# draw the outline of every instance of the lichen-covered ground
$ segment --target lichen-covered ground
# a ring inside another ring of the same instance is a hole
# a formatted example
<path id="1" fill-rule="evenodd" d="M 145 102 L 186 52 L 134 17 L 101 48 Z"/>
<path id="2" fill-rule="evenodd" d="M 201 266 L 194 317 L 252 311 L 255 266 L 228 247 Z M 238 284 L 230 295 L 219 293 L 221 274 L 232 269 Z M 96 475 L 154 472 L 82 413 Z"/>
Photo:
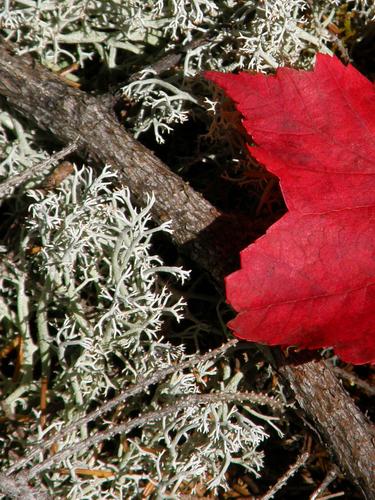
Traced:
<path id="1" fill-rule="evenodd" d="M 99 173 L 73 154 L 67 177 L 49 185 L 37 178 L 20 187 L 1 207 L 0 382 L 2 405 L 0 416 L 0 461 L 2 473 L 25 457 L 23 468 L 33 467 L 58 451 L 72 447 L 72 452 L 59 463 L 39 474 L 32 484 L 45 489 L 53 498 L 86 499 L 139 498 L 274 498 L 284 499 L 363 498 L 338 470 L 315 433 L 293 401 L 292 393 L 272 367 L 269 351 L 242 342 L 224 355 L 177 370 L 182 363 L 232 338 L 224 325 L 233 315 L 208 274 L 180 254 L 167 237 L 171 226 L 154 227 L 150 216 L 151 196 L 147 207 L 134 207 L 127 189 L 118 185 L 110 166 Z M 273 72 L 279 65 L 311 69 L 316 52 L 332 53 L 353 64 L 371 80 L 375 78 L 375 10 L 371 1 L 246 0 L 239 2 L 228 0 L 165 1 L 85 0 L 5 1 L 0 10 L 0 34 L 16 44 L 19 53 L 29 53 L 73 87 L 105 99 L 113 98 L 118 119 L 132 134 L 222 211 L 245 215 L 252 221 L 255 239 L 286 211 L 276 179 L 248 156 L 246 135 L 234 106 L 202 76 L 204 70 Z M 0 100 L 0 174 L 2 181 L 49 157 L 60 145 L 13 111 L 4 100 Z M 364 413 L 373 418 L 374 370 L 343 365 L 327 352 L 344 384 Z M 253 391 L 257 395 L 245 402 L 225 401 L 179 409 L 174 414 L 148 422 L 146 414 L 190 396 L 222 392 Z M 105 401 L 136 384 L 143 389 L 105 414 L 74 428 L 56 444 L 30 457 L 30 449 L 99 407 Z M 75 446 L 90 436 L 144 415 L 144 420 L 129 432 L 76 452 Z M 175 362 L 177 368 L 149 385 L 142 383 L 159 370 L 166 370 Z M 332 476 L 332 481 L 318 494 L 319 485 Z M 295 474 L 288 477 L 287 470 L 295 464 Z M 284 477 L 285 486 L 275 486 Z"/>

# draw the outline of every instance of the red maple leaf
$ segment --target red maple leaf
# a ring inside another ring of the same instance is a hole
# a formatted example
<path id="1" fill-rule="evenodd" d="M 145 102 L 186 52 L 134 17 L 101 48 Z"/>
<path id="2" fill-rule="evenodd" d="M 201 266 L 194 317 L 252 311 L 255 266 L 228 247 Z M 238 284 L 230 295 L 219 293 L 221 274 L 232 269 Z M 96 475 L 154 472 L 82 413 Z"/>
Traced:
<path id="1" fill-rule="evenodd" d="M 241 269 L 226 277 L 227 300 L 239 314 L 228 324 L 238 338 L 272 345 L 294 345 L 311 349 L 331 346 L 343 360 L 354 364 L 375 363 L 375 87 L 351 65 L 345 67 L 337 58 L 319 54 L 314 71 L 300 71 L 288 68 L 280 68 L 274 77 L 250 73 L 230 74 L 207 72 L 205 76 L 220 86 L 233 99 L 244 118 L 242 123 L 257 145 L 249 148 L 252 155 L 279 178 L 288 212 L 254 243 L 241 252 Z"/>

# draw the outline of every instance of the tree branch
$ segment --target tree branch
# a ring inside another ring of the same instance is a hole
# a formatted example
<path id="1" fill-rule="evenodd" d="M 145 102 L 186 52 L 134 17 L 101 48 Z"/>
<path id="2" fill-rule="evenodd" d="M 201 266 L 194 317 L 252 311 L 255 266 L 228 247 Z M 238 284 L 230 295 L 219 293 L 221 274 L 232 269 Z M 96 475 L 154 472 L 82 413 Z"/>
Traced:
<path id="1" fill-rule="evenodd" d="M 220 283 L 225 275 L 233 269 L 239 251 L 252 239 L 250 223 L 236 217 L 222 214 L 178 176 L 170 171 L 154 154 L 138 142 L 117 122 L 116 118 L 100 100 L 79 90 L 67 87 L 61 79 L 36 63 L 30 56 L 14 56 L 11 45 L 0 41 L 0 92 L 16 110 L 43 130 L 50 132 L 60 143 L 67 144 L 80 136 L 79 151 L 82 156 L 88 154 L 92 160 L 100 165 L 108 162 L 118 173 L 119 181 L 129 186 L 136 202 L 143 204 L 147 192 L 153 191 L 157 197 L 152 214 L 157 223 L 172 219 L 174 231 L 173 240 L 180 248 L 205 269 Z M 337 380 L 331 368 L 322 361 L 296 366 L 284 364 L 279 370 L 286 377 L 295 393 L 297 400 L 309 419 L 313 421 L 329 447 L 348 476 L 360 487 L 366 498 L 375 499 L 375 441 L 373 431 L 370 425 Z"/>
<path id="2" fill-rule="evenodd" d="M 83 451 L 90 447 L 98 444 L 118 434 L 126 434 L 137 427 L 141 427 L 151 422 L 159 420 L 177 413 L 184 409 L 197 407 L 199 405 L 206 405 L 218 403 L 244 402 L 249 401 L 259 404 L 266 404 L 270 401 L 269 397 L 253 392 L 217 392 L 219 393 L 199 394 L 193 394 L 178 398 L 175 402 L 161 407 L 159 409 L 142 414 L 138 417 L 131 418 L 124 423 L 109 426 L 106 430 L 97 432 L 85 439 L 61 450 L 47 458 L 42 462 L 34 466 L 26 472 L 27 479 L 31 479 L 50 467 L 75 454 Z M 277 403 L 271 400 L 272 404 Z"/>
<path id="3" fill-rule="evenodd" d="M 178 367 L 174 364 L 168 367 L 156 371 L 151 375 L 146 378 L 141 378 L 136 384 L 132 385 L 110 400 L 84 416 L 80 417 L 61 429 L 58 433 L 49 438 L 45 438 L 41 441 L 34 444 L 32 448 L 27 451 L 27 455 L 13 464 L 6 472 L 8 476 L 20 469 L 24 469 L 29 462 L 37 455 L 54 444 L 59 442 L 63 437 L 72 432 L 80 426 L 85 425 L 99 417 L 103 417 L 106 413 L 116 406 L 130 398 L 142 392 L 146 391 L 149 386 L 158 383 L 169 375 L 206 361 L 212 359 L 220 357 L 228 349 L 238 343 L 237 339 L 232 339 L 216 349 L 202 355 L 196 355 L 191 357 L 187 360 L 178 364 Z M 269 406 L 277 407 L 277 402 L 268 397 L 268 401 Z M 267 398 L 263 395 L 265 402 Z"/>
<path id="4" fill-rule="evenodd" d="M 118 171 L 118 180 L 129 187 L 136 203 L 143 205 L 147 200 L 147 193 L 153 192 L 158 196 L 153 208 L 153 218 L 158 224 L 172 219 L 174 231 L 173 239 L 191 258 L 210 271 L 211 275 L 220 283 L 223 277 L 235 267 L 239 251 L 255 236 L 251 234 L 249 221 L 222 214 L 178 176 L 172 172 L 149 150 L 133 138 L 118 122 L 116 117 L 100 99 L 76 89 L 67 86 L 61 78 L 39 65 L 29 56 L 18 57 L 13 55 L 11 46 L 7 42 L 0 43 L 0 95 L 5 96 L 12 107 L 43 130 L 50 132 L 60 143 L 68 144 L 79 138 L 79 151 L 82 156 L 90 155 L 91 160 L 101 165 L 108 163 Z"/>
<path id="5" fill-rule="evenodd" d="M 27 170 L 4 181 L 0 185 L 0 201 L 13 195 L 15 189 L 29 180 L 33 178 L 37 175 L 42 173 L 52 166 L 59 160 L 76 150 L 77 144 L 77 140 L 69 144 L 62 150 L 57 152 L 49 158 L 41 162 L 37 163 Z"/>

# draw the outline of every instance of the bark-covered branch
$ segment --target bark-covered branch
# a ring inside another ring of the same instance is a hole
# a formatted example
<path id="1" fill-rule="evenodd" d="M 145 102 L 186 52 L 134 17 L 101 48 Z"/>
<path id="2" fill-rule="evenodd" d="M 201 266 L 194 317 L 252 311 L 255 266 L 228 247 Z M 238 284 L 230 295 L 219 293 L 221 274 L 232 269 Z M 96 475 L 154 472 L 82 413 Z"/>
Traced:
<path id="1" fill-rule="evenodd" d="M 29 180 L 35 178 L 35 176 L 40 175 L 53 165 L 57 163 L 58 161 L 74 151 L 77 146 L 76 141 L 68 145 L 63 149 L 54 154 L 54 155 L 46 160 L 37 163 L 27 170 L 4 181 L 0 185 L 0 201 L 13 195 L 15 189 L 20 186 L 24 184 Z"/>
<path id="2" fill-rule="evenodd" d="M 117 170 L 119 181 L 129 187 L 137 203 L 144 204 L 147 199 L 147 193 L 155 192 L 157 200 L 153 208 L 153 218 L 157 223 L 173 220 L 174 240 L 194 260 L 209 271 L 219 283 L 232 267 L 238 253 L 253 236 L 246 228 L 247 221 L 240 221 L 235 217 L 222 214 L 178 176 L 169 170 L 152 152 L 137 141 L 119 124 L 114 114 L 105 103 L 93 96 L 67 86 L 61 78 L 37 64 L 29 56 L 15 57 L 9 45 L 3 43 L 0 47 L 0 95 L 5 96 L 12 107 L 43 130 L 48 131 L 60 142 L 65 145 L 80 137 L 80 153 L 102 165 L 106 163 L 110 164 Z"/>
<path id="3" fill-rule="evenodd" d="M 150 151 L 134 139 L 117 121 L 115 116 L 102 101 L 79 90 L 68 87 L 61 79 L 36 63 L 28 56 L 15 56 L 10 45 L 0 41 L 0 95 L 4 96 L 12 107 L 43 130 L 50 132 L 60 143 L 68 144 L 79 136 L 79 152 L 99 164 L 109 163 L 118 173 L 119 182 L 128 185 L 137 202 L 144 203 L 147 192 L 153 191 L 156 196 L 153 214 L 156 222 L 172 220 L 174 231 L 173 238 L 175 243 L 219 282 L 232 267 L 238 252 L 252 237 L 249 225 L 235 217 L 222 214 L 178 176 L 172 172 Z M 300 405 L 319 431 L 328 447 L 333 452 L 344 471 L 362 490 L 367 499 L 375 498 L 375 441 L 372 428 L 338 381 L 330 367 L 322 361 L 312 361 L 299 366 L 285 364 L 279 370 L 288 380 Z"/>
<path id="4" fill-rule="evenodd" d="M 375 429 L 358 409 L 344 389 L 329 364 L 322 361 L 312 361 L 295 366 L 286 364 L 281 369 L 281 373 L 287 378 L 299 404 L 309 418 L 313 422 L 331 453 L 336 456 L 342 469 L 362 490 L 364 496 L 370 500 L 375 499 Z"/>

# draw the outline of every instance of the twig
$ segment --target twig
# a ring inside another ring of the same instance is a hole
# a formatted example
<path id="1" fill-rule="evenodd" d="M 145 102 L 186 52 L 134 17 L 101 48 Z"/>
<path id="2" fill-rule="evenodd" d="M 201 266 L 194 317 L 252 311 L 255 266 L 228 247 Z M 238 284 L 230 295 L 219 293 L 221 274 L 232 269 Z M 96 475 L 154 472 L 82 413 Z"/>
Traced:
<path id="1" fill-rule="evenodd" d="M 309 452 L 303 452 L 297 459 L 294 464 L 292 464 L 283 476 L 279 479 L 275 485 L 271 487 L 265 495 L 261 497 L 261 500 L 268 500 L 272 499 L 277 492 L 283 487 L 285 486 L 287 482 L 298 470 L 300 468 L 304 465 L 310 456 Z"/>
<path id="2" fill-rule="evenodd" d="M 332 499 L 341 497 L 345 496 L 345 492 L 344 491 L 340 491 L 342 492 L 333 493 L 319 498 L 319 500 L 332 500 Z"/>
<path id="3" fill-rule="evenodd" d="M 0 200 L 4 199 L 8 197 L 12 196 L 14 190 L 18 187 L 36 176 L 54 164 L 58 161 L 77 149 L 78 145 L 78 137 L 70 143 L 70 144 L 47 159 L 42 162 L 37 163 L 28 169 L 23 172 L 8 179 L 4 181 L 0 184 Z"/>
<path id="4" fill-rule="evenodd" d="M 90 422 L 103 415 L 119 404 L 147 389 L 151 385 L 156 384 L 165 378 L 170 374 L 207 361 L 220 356 L 237 343 L 237 339 L 232 339 L 218 348 L 203 355 L 196 355 L 178 365 L 173 365 L 167 368 L 159 370 L 146 378 L 142 378 L 135 384 L 117 396 L 90 413 L 76 420 L 69 425 L 62 429 L 55 435 L 48 439 L 36 443 L 31 450 L 27 451 L 26 457 L 18 461 L 7 470 L 7 475 L 9 475 L 22 468 L 22 469 L 39 453 L 48 448 L 68 434 L 72 433 L 75 429 Z"/>
<path id="5" fill-rule="evenodd" d="M 156 200 L 152 208 L 152 217 L 159 224 L 171 219 L 173 227 L 173 239 L 180 249 L 208 271 L 221 287 L 223 277 L 238 266 L 238 253 L 254 236 L 248 218 L 222 214 L 161 161 L 149 150 L 131 136 L 119 123 L 114 113 L 108 112 L 108 106 L 99 99 L 80 90 L 69 87 L 57 76 L 35 62 L 31 56 L 14 56 L 10 45 L 0 39 L 0 94 L 6 97 L 9 104 L 24 116 L 36 123 L 38 127 L 51 133 L 59 142 L 70 143 L 79 136 L 80 142 L 78 153 L 85 157 L 89 154 L 91 160 L 102 168 L 103 164 L 110 164 L 116 171 L 119 182 L 129 187 L 136 204 L 145 205 L 150 194 L 154 192 Z"/>
<path id="6" fill-rule="evenodd" d="M 318 500 L 318 499 L 322 493 L 326 490 L 330 483 L 335 480 L 338 475 L 338 470 L 336 466 L 332 466 L 326 475 L 324 479 L 320 485 L 309 498 L 309 500 Z"/>
<path id="7" fill-rule="evenodd" d="M 375 386 L 371 385 L 367 382 L 359 377 L 355 374 L 349 372 L 339 367 L 334 367 L 334 372 L 341 378 L 345 379 L 351 384 L 355 385 L 365 393 L 369 396 L 375 396 Z"/>
<path id="8" fill-rule="evenodd" d="M 123 86 L 127 83 L 130 83 L 135 81 L 142 77 L 142 75 L 145 71 L 149 71 L 154 73 L 155 75 L 159 75 L 164 72 L 168 70 L 179 63 L 185 54 L 191 50 L 203 45 L 209 41 L 209 38 L 205 37 L 198 40 L 194 40 L 190 42 L 185 46 L 177 52 L 170 52 L 161 57 L 160 59 L 153 63 L 145 67 L 141 70 L 134 73 L 128 78 L 127 82 L 117 85 L 119 86 Z"/>
<path id="9" fill-rule="evenodd" d="M 322 436 L 324 441 L 329 444 L 329 449 L 338 457 L 340 464 L 346 472 L 362 490 L 364 497 L 373 500 L 375 496 L 375 469 L 373 465 L 375 461 L 375 429 L 359 410 L 343 388 L 341 382 L 337 380 L 332 368 L 327 362 L 314 360 L 296 366 L 290 365 L 285 365 L 280 368 L 281 373 L 288 379 L 298 402 Z"/>
<path id="10" fill-rule="evenodd" d="M 208 404 L 250 401 L 254 401 L 261 404 L 267 404 L 268 398 L 256 393 L 240 392 L 233 393 L 194 394 L 185 397 L 174 404 L 165 406 L 157 410 L 146 413 L 137 418 L 129 419 L 127 422 L 113 426 L 106 430 L 95 434 L 80 442 L 64 449 L 33 467 L 26 473 L 29 480 L 36 476 L 43 471 L 55 464 L 74 454 L 78 453 L 118 434 L 126 434 L 136 427 L 142 426 L 169 416 L 189 407 L 196 407 L 197 405 Z"/>

